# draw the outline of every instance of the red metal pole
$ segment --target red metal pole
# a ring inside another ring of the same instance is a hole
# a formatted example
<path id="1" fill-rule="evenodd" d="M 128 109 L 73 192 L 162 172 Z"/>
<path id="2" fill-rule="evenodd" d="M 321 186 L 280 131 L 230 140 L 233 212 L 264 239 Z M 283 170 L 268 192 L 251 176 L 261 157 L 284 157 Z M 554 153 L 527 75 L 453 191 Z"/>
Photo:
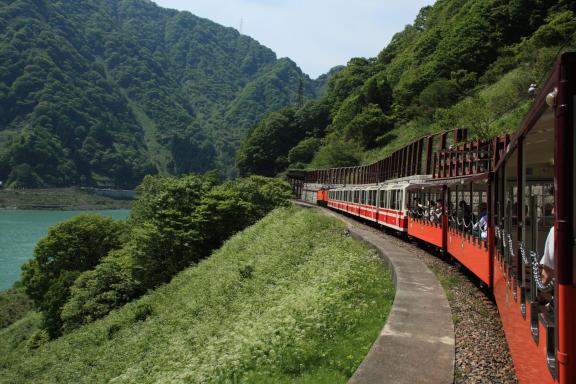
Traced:
<path id="1" fill-rule="evenodd" d="M 516 169 L 517 185 L 517 195 L 516 199 L 517 203 L 516 210 L 518 224 L 517 227 L 517 245 L 514 251 L 517 256 L 515 262 L 519 280 L 522 280 L 522 259 L 520 256 L 520 249 L 519 245 L 523 238 L 524 214 L 524 191 L 523 170 L 524 166 L 523 145 L 523 137 L 518 138 L 517 153 L 517 165 Z M 524 286 L 523 280 L 520 285 Z"/>
<path id="2" fill-rule="evenodd" d="M 555 264 L 556 277 L 557 281 L 555 294 L 557 303 L 556 310 L 556 317 L 557 321 L 556 334 L 558 380 L 559 384 L 572 384 L 576 382 L 576 309 L 576 296 L 573 279 L 573 233 L 574 165 L 573 148 L 574 144 L 573 125 L 574 113 L 573 98 L 576 93 L 575 75 L 576 55 L 566 54 L 562 56 L 559 74 L 559 86 L 556 106 L 555 152 L 554 156 L 555 164 Z"/>
<path id="3" fill-rule="evenodd" d="M 443 185 L 442 188 L 441 198 L 442 200 L 442 219 L 441 217 L 442 223 L 442 249 L 444 254 L 448 253 L 447 252 L 447 245 L 448 225 L 447 204 L 447 185 Z"/>
<path id="4" fill-rule="evenodd" d="M 488 233 L 488 241 L 489 263 L 489 288 L 492 288 L 494 285 L 494 249 L 495 245 L 494 216 L 495 202 L 493 201 L 495 194 L 493 188 L 495 187 L 494 182 L 494 173 L 490 172 L 488 176 L 487 201 L 487 211 Z"/>

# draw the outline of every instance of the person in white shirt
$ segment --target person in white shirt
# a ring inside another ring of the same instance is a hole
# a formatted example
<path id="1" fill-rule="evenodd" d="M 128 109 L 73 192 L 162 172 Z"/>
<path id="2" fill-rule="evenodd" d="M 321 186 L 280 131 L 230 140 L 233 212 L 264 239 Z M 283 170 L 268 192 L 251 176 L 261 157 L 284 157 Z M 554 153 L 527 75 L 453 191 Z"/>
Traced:
<path id="1" fill-rule="evenodd" d="M 548 284 L 554 277 L 554 226 L 552 226 L 547 237 L 545 244 L 543 257 L 541 258 L 540 263 L 542 270 L 542 280 L 544 284 Z"/>

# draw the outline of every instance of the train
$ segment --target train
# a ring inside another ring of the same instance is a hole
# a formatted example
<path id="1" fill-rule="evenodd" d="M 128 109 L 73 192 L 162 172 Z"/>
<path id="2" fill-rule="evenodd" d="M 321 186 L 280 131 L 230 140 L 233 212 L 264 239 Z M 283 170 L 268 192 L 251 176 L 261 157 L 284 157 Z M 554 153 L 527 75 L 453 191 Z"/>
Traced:
<path id="1" fill-rule="evenodd" d="M 313 170 L 289 170 L 287 177 L 297 198 L 324 206 L 388 229 L 431 246 L 454 259 L 468 270 L 494 296 L 519 383 L 576 384 L 576 282 L 574 165 L 576 161 L 575 123 L 576 89 L 576 53 L 564 53 L 559 57 L 546 81 L 539 85 L 531 107 L 514 133 L 483 140 L 468 139 L 466 129 L 455 129 L 423 137 L 394 152 L 389 156 L 369 165 Z M 552 279 L 543 278 L 541 260 L 551 236 L 553 245 L 548 252 L 553 254 Z"/>

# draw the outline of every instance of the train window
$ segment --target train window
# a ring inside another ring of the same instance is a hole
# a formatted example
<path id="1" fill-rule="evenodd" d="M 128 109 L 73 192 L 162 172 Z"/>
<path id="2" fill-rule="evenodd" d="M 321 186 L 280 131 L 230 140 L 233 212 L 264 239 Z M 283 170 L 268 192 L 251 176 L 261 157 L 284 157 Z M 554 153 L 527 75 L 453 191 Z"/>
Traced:
<path id="1" fill-rule="evenodd" d="M 523 166 L 524 192 L 523 245 L 527 256 L 534 254 L 539 263 L 544 252 L 545 244 L 551 229 L 554 225 L 554 196 L 553 192 L 554 174 L 554 128 L 552 111 L 548 110 L 536 123 L 524 138 L 524 159 Z M 523 274 L 529 278 L 525 288 L 531 301 L 536 301 L 540 295 L 529 267 L 525 265 Z"/>
<path id="2" fill-rule="evenodd" d="M 379 193 L 379 207 L 384 208 L 385 206 L 385 195 L 386 191 L 382 190 L 380 190 Z"/>
<path id="3" fill-rule="evenodd" d="M 466 193 L 470 194 L 469 200 L 471 203 L 468 222 L 464 224 L 464 230 L 472 233 L 476 237 L 487 242 L 488 228 L 488 219 L 487 215 L 488 211 L 487 198 L 487 185 L 483 183 L 470 183 L 470 190 Z"/>
<path id="4" fill-rule="evenodd" d="M 554 224 L 554 217 L 553 213 L 554 199 L 552 186 L 554 181 L 554 169 L 553 126 L 552 122 L 546 123 L 546 119 L 541 118 L 525 137 L 524 144 L 524 167 L 523 172 L 525 181 L 524 194 L 525 217 L 524 222 L 525 227 L 524 234 L 525 245 L 528 250 L 534 251 L 540 255 L 543 253 L 545 240 L 550 229 Z"/>
<path id="5" fill-rule="evenodd" d="M 518 164 L 517 157 L 518 151 L 516 147 L 507 159 L 504 168 L 504 199 L 503 203 L 504 215 L 504 239 L 507 250 L 505 260 L 508 265 L 510 265 L 512 273 L 515 277 L 518 277 L 518 209 L 518 187 L 517 168 Z"/>

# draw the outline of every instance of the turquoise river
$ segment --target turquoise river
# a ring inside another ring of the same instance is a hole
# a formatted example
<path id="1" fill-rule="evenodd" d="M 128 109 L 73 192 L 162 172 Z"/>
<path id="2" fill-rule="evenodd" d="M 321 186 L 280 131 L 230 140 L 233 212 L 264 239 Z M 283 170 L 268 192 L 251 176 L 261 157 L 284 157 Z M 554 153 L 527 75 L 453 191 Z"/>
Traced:
<path id="1" fill-rule="evenodd" d="M 114 210 L 92 211 L 85 212 L 79 211 L 46 211 L 24 210 L 0 210 L 0 290 L 4 290 L 9 288 L 20 278 L 20 266 L 32 257 L 35 245 L 38 240 L 46 235 L 49 227 L 66 219 L 83 213 L 104 215 L 112 217 L 116 219 L 126 219 L 130 210 Z"/>

